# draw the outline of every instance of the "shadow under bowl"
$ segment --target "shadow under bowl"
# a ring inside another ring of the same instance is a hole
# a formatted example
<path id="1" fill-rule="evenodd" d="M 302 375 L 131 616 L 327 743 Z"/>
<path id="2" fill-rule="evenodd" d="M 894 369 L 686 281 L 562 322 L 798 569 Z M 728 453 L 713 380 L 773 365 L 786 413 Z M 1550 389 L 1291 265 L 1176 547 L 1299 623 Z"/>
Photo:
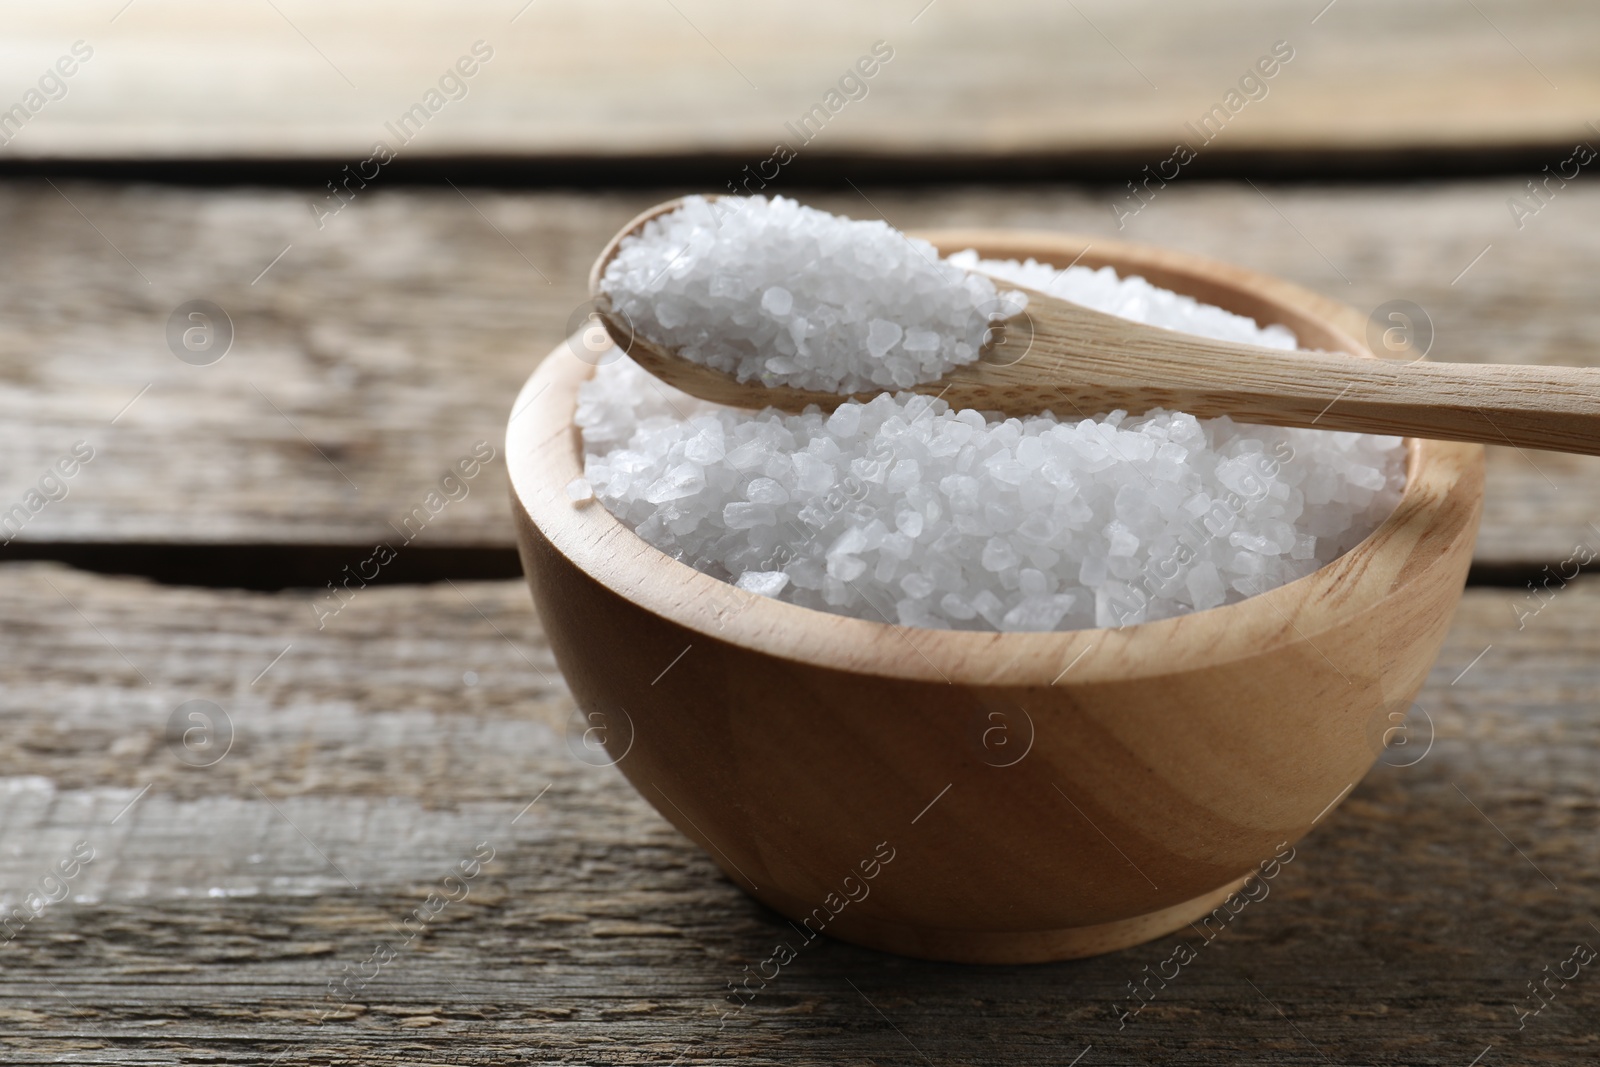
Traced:
<path id="1" fill-rule="evenodd" d="M 547 635 L 590 731 L 640 793 L 743 888 L 795 922 L 795 941 L 822 933 L 888 951 L 937 960 L 1002 963 L 1056 960 L 1108 952 L 1164 935 L 1212 912 L 1253 872 L 1303 835 L 1359 783 L 1424 680 L 1462 593 L 1482 505 L 1484 451 L 1477 445 L 1408 439 L 1406 486 L 1397 509 L 1361 544 L 1309 576 L 1235 604 L 1124 628 L 1051 633 L 995 633 L 908 628 L 835 615 L 752 595 L 676 561 L 645 542 L 596 502 L 574 505 L 564 487 L 583 472 L 579 435 L 573 425 L 577 388 L 594 370 L 565 342 L 533 374 L 517 399 L 505 441 L 521 557 Z M 1295 332 L 1303 346 L 1368 354 L 1361 314 L 1284 281 L 1187 253 L 1103 239 L 1031 232 L 946 231 L 924 234 L 946 253 L 971 246 L 987 257 L 1106 266 Z"/>

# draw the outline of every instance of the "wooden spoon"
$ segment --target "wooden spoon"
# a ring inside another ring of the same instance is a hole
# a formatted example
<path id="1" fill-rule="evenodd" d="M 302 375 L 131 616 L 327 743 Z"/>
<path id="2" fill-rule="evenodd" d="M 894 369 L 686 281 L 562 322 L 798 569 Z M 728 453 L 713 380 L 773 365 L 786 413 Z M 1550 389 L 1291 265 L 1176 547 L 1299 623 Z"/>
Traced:
<path id="1" fill-rule="evenodd" d="M 1600 455 L 1600 369 L 1541 366 L 1404 362 L 1342 352 L 1287 351 L 1208 339 L 1138 323 L 997 280 L 998 287 L 1027 293 L 1028 309 L 1005 324 L 1002 350 L 1022 352 L 1003 363 L 992 360 L 996 346 L 986 346 L 986 356 L 908 391 L 940 396 L 952 406 L 1021 415 L 1053 410 L 1062 416 L 1167 408 L 1203 417 L 1227 416 L 1253 423 L 1510 445 Z M 606 245 L 590 272 L 590 291 L 596 310 L 614 341 L 646 370 L 684 392 L 724 405 L 800 412 L 813 403 L 829 410 L 843 401 L 845 394 L 736 380 L 732 375 L 692 362 L 638 334 L 614 309 L 600 282 L 622 239 L 682 205 L 681 199 L 660 204 L 636 217 Z M 864 401 L 885 390 L 848 394 Z"/>

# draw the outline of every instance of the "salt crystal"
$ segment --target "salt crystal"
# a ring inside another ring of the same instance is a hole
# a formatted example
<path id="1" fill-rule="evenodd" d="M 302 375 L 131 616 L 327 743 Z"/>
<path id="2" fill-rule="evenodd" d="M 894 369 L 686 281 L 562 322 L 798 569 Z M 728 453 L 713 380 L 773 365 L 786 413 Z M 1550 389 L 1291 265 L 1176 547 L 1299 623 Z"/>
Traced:
<path id="1" fill-rule="evenodd" d="M 735 584 L 740 588 L 759 595 L 775 598 L 779 596 L 791 579 L 782 571 L 745 571 L 738 579 Z"/>
<path id="2" fill-rule="evenodd" d="M 754 503 L 777 505 L 787 503 L 789 499 L 789 492 L 773 478 L 760 477 L 752 480 L 746 488 L 745 493 L 748 500 Z"/>
<path id="3" fill-rule="evenodd" d="M 876 317 L 869 322 L 866 338 L 866 347 L 870 356 L 875 359 L 881 359 L 896 344 L 900 342 L 904 334 L 903 330 L 898 324 Z"/>
<path id="4" fill-rule="evenodd" d="M 793 306 L 794 300 L 790 292 L 785 288 L 774 286 L 766 290 L 761 299 L 760 305 L 763 311 L 776 317 L 788 316 Z"/>
<path id="5" fill-rule="evenodd" d="M 722 510 L 723 523 L 729 530 L 745 530 L 774 525 L 776 521 L 776 511 L 771 505 L 736 501 L 725 505 Z"/>

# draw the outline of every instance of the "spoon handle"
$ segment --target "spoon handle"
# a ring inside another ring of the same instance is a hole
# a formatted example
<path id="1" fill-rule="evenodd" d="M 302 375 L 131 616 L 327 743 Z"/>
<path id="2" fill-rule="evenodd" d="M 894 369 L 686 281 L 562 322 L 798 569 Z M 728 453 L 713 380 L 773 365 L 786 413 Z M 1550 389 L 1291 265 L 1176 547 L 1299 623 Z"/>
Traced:
<path id="1" fill-rule="evenodd" d="M 1407 362 L 1334 352 L 1285 351 L 1213 340 L 1149 327 L 1047 298 L 1030 301 L 1028 313 L 1033 331 L 1028 355 L 1011 365 L 982 372 L 984 392 L 1016 395 L 1028 381 L 1035 410 L 1053 406 L 1061 415 L 1125 408 L 1133 412 L 1161 406 L 1205 417 L 1225 415 L 1253 423 L 1509 445 L 1583 454 L 1600 454 L 1600 368 Z M 1001 395 L 991 404 L 963 395 L 960 400 L 1010 411 Z"/>
<path id="2" fill-rule="evenodd" d="M 1332 429 L 1390 433 L 1600 456 L 1600 369 L 1567 367 L 1400 362 L 1346 356 L 1314 362 L 1343 365 L 1344 374 L 1338 379 L 1339 367 L 1328 365 L 1329 379 L 1317 391 L 1317 396 L 1336 391 L 1316 424 Z"/>
<path id="3" fill-rule="evenodd" d="M 1202 359 L 1192 350 L 1161 368 L 1142 365 L 1142 383 L 1101 380 L 1086 390 L 1103 406 L 1112 392 L 1139 393 L 1141 402 L 1186 411 L 1200 417 L 1227 414 L 1244 422 L 1496 444 L 1593 455 L 1600 454 L 1600 368 L 1403 362 L 1337 353 L 1282 352 L 1223 345 Z M 1066 394 L 1085 386 L 1080 365 L 1061 386 Z"/>

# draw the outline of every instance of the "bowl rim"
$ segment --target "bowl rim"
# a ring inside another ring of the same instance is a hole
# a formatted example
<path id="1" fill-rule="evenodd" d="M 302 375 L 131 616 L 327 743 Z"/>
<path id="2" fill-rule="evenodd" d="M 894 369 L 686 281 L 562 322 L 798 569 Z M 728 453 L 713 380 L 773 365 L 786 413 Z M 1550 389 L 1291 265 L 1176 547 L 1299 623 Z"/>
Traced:
<path id="1" fill-rule="evenodd" d="M 818 667 L 904 680 L 977 686 L 1045 687 L 1072 673 L 1068 686 L 1179 674 L 1256 656 L 1292 643 L 1316 644 L 1316 634 L 1349 623 L 1431 573 L 1430 563 L 1450 558 L 1449 546 L 1475 536 L 1482 495 L 1482 445 L 1407 438 L 1407 480 L 1398 506 L 1372 533 L 1344 554 L 1310 574 L 1244 600 L 1171 618 L 1116 627 L 1063 631 L 1006 632 L 921 628 L 836 614 L 759 596 L 693 568 L 652 546 L 595 500 L 574 504 L 564 488 L 582 473 L 579 435 L 573 423 L 578 386 L 594 373 L 594 365 L 575 356 L 570 338 L 560 342 L 530 375 L 512 405 L 504 444 L 512 499 L 524 543 L 532 527 L 555 551 L 608 590 L 704 639 Z M 1358 311 L 1287 281 L 1186 251 L 1095 236 L 1028 230 L 959 229 L 920 232 L 944 253 L 974 247 L 984 256 L 1108 266 L 1266 322 L 1281 322 L 1321 345 L 1376 358 L 1360 336 L 1367 320 Z M 1417 564 L 1413 551 L 1425 539 L 1438 546 Z M 1346 672 L 1323 656 L 1329 668 L 1351 681 Z"/>

